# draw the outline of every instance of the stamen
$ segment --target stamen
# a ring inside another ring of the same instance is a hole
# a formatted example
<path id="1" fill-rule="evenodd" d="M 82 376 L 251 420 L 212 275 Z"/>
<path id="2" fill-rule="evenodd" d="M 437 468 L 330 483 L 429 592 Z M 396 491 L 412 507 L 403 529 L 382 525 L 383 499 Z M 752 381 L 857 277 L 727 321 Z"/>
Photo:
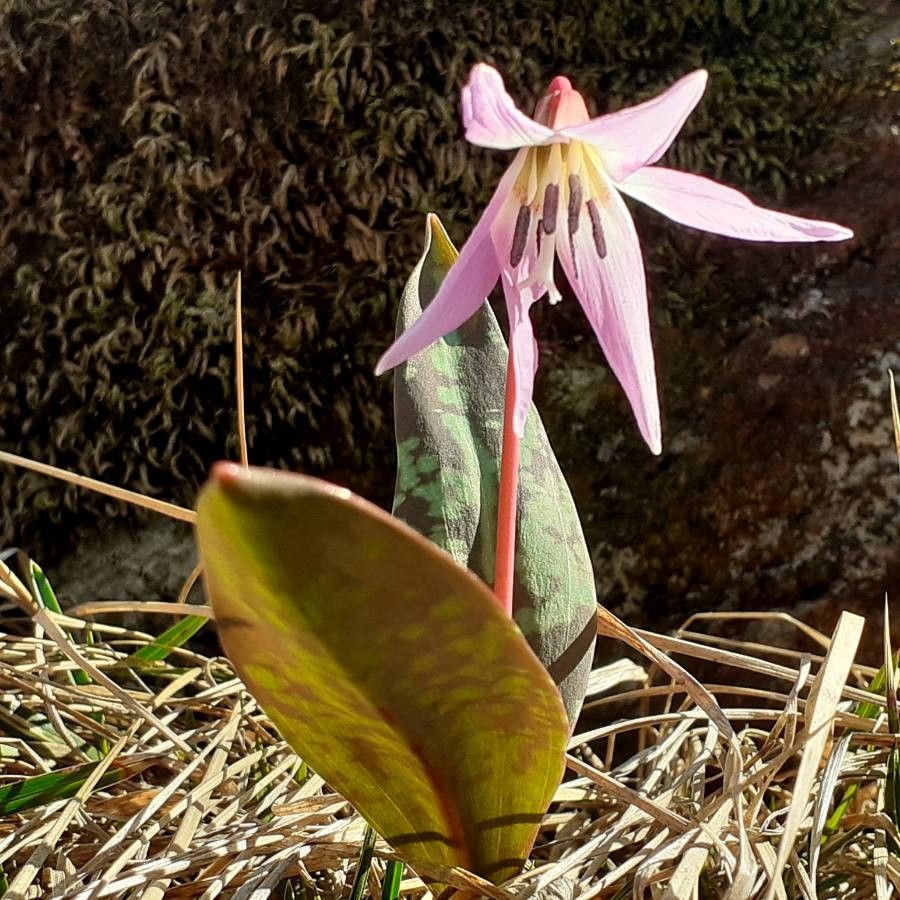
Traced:
<path id="1" fill-rule="evenodd" d="M 607 249 L 599 209 L 595 200 L 592 199 L 588 201 L 587 208 L 591 224 L 593 240 L 598 255 L 600 259 L 604 259 L 607 254 Z"/>
<path id="2" fill-rule="evenodd" d="M 582 146 L 581 142 L 575 141 L 566 146 L 567 169 L 571 174 L 578 175 L 581 171 L 583 160 Z"/>
<path id="3" fill-rule="evenodd" d="M 580 179 L 575 175 L 570 174 L 568 178 L 569 195 L 568 210 L 568 230 L 570 235 L 574 235 L 578 230 L 583 197 L 582 187 Z"/>
<path id="4" fill-rule="evenodd" d="M 520 207 L 517 217 L 510 255 L 510 264 L 512 268 L 516 268 L 522 260 L 526 246 L 531 218 L 531 210 L 529 206 L 524 205 Z"/>
<path id="5" fill-rule="evenodd" d="M 540 161 L 538 153 L 533 149 L 528 152 L 527 161 L 527 166 L 528 172 L 526 184 L 525 198 L 524 202 L 528 204 L 534 203 L 538 188 L 538 176 L 540 165 Z"/>
<path id="6" fill-rule="evenodd" d="M 545 187 L 543 206 L 544 212 L 541 224 L 544 233 L 549 235 L 554 233 L 556 228 L 557 220 L 559 197 L 559 185 L 550 183 Z"/>

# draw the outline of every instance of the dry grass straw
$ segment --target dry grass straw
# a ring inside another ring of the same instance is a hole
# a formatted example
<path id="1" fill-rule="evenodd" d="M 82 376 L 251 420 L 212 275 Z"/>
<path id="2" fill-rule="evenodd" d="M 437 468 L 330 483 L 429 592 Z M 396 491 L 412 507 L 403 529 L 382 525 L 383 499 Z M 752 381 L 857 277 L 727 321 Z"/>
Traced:
<path id="1" fill-rule="evenodd" d="M 639 648 L 644 658 L 622 660 L 593 673 L 585 719 L 605 722 L 571 738 L 568 775 L 547 815 L 528 871 L 498 890 L 462 871 L 408 870 L 400 892 L 405 898 L 430 895 L 418 875 L 440 879 L 487 897 L 532 896 L 547 890 L 578 897 L 743 898 L 887 896 L 900 885 L 900 868 L 885 848 L 897 832 L 877 802 L 891 740 L 884 715 L 866 719 L 854 713 L 859 695 L 883 706 L 884 698 L 861 690 L 872 673 L 853 663 L 863 620 L 845 612 L 832 636 L 812 635 L 826 650 L 821 660 L 796 651 L 788 663 L 768 661 L 757 649 L 733 650 L 735 642 L 704 633 L 701 639 L 636 632 L 600 609 L 597 629 Z M 132 654 L 153 637 L 108 623 L 125 605 L 105 610 L 98 603 L 61 617 L 40 608 L 8 568 L 0 570 L 0 590 L 7 599 L 0 621 L 0 704 L 6 736 L 0 739 L 4 784 L 87 761 L 101 739 L 111 746 L 101 765 L 133 762 L 128 779 L 98 787 L 102 769 L 96 769 L 74 797 L 7 816 L 0 824 L 0 861 L 9 883 L 8 898 L 163 898 L 262 897 L 289 882 L 327 899 L 347 893 L 365 832 L 363 820 L 286 746 L 224 660 L 179 648 L 163 663 L 135 667 Z M 827 815 L 843 788 L 854 782 L 864 787 L 836 833 L 822 840 Z M 368 884 L 377 897 L 390 849 L 379 841 Z M 688 670 L 696 663 L 717 665 L 716 683 L 699 681 Z M 89 673 L 93 684 L 76 686 L 68 675 L 77 668 Z M 134 603 L 128 613 L 156 611 L 158 606 Z"/>

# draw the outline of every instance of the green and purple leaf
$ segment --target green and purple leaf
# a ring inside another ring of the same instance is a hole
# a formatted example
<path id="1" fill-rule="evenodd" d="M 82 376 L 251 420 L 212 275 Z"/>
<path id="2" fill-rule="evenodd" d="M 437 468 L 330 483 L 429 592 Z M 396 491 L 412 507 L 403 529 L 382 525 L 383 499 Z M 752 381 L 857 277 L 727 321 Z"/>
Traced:
<path id="1" fill-rule="evenodd" d="M 285 738 L 305 761 L 348 799 L 389 843 L 410 860 L 463 866 L 498 883 L 519 871 L 531 848 L 540 821 L 561 778 L 568 725 L 557 688 L 516 627 L 505 616 L 485 585 L 419 534 L 350 492 L 306 476 L 220 464 L 200 497 L 197 526 L 208 591 L 224 648 L 244 681 Z"/>
<path id="2" fill-rule="evenodd" d="M 394 384 L 395 424 L 398 452 L 398 468 L 393 513 L 489 583 L 493 584 L 497 510 L 507 349 L 501 330 L 487 302 L 466 324 L 396 368 Z M 596 596 L 591 561 L 574 503 L 537 412 L 533 407 L 522 439 L 514 611 L 518 625 L 559 686 L 571 721 L 575 720 L 583 702 L 592 660 L 595 637 Z M 425 251 L 404 290 L 397 319 L 397 335 L 409 328 L 431 301 L 458 254 L 436 215 L 427 216 Z"/>

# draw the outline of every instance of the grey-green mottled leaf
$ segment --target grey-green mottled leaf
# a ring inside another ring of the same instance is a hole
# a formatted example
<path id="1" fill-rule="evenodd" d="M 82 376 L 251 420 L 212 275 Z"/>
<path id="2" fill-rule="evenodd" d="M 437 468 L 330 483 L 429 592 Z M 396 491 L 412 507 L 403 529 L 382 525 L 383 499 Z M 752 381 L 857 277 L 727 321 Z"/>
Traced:
<path id="1" fill-rule="evenodd" d="M 396 369 L 394 385 L 395 423 L 398 452 L 398 468 L 393 513 L 492 584 L 507 347 L 493 312 L 487 303 L 467 323 Z M 596 596 L 591 563 L 574 503 L 536 410 L 532 409 L 522 442 L 514 609 L 517 623 L 560 688 L 570 720 L 574 723 L 584 698 L 594 645 Z M 424 253 L 406 285 L 398 313 L 397 334 L 411 326 L 434 296 L 457 253 L 436 215 L 428 215 Z"/>

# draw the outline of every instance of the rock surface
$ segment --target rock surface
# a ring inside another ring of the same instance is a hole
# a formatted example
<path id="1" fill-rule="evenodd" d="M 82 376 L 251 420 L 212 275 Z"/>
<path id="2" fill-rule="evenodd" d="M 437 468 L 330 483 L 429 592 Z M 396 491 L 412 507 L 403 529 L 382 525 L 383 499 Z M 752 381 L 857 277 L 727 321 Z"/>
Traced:
<path id="1" fill-rule="evenodd" d="M 142 515 L 139 520 L 126 523 L 117 521 L 114 529 L 102 525 L 87 529 L 80 537 L 77 551 L 62 558 L 57 564 L 47 567 L 47 573 L 62 599 L 70 604 L 115 600 L 134 601 L 160 599 L 176 600 L 197 562 L 197 553 L 191 527 L 185 523 L 158 516 Z M 195 587 L 190 598 L 199 600 L 200 587 Z"/>

